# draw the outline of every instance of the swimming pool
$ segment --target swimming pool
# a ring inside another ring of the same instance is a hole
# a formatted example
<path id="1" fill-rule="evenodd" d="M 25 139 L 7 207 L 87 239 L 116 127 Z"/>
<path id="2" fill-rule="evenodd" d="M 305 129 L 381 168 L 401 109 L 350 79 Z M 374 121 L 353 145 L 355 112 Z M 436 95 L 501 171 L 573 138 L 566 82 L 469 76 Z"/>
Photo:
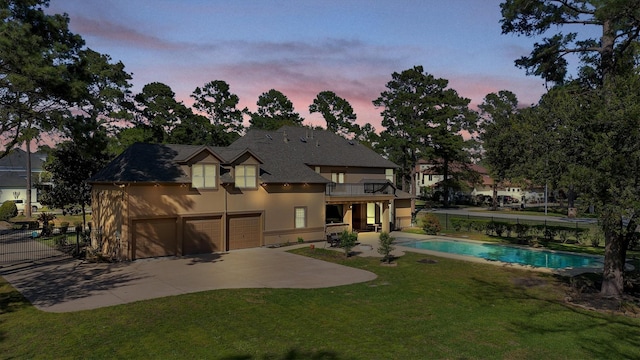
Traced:
<path id="1" fill-rule="evenodd" d="M 590 267 L 603 267 L 603 257 L 584 255 L 530 249 L 526 248 L 487 243 L 476 243 L 460 240 L 440 239 L 417 241 L 407 239 L 397 242 L 398 245 L 412 248 L 470 256 L 496 261 L 553 269 L 581 268 Z"/>

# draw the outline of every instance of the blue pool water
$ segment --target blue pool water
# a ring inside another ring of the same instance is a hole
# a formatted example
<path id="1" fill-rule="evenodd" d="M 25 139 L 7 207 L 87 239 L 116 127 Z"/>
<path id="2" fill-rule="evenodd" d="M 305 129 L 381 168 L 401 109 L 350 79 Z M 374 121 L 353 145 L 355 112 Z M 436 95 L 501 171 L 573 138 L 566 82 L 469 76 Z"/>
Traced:
<path id="1" fill-rule="evenodd" d="M 601 257 L 580 255 L 576 254 L 562 253 L 495 244 L 483 243 L 475 243 L 464 241 L 437 239 L 436 240 L 414 241 L 398 242 L 398 245 L 415 248 L 475 257 L 491 260 L 554 269 L 593 267 L 603 267 L 603 261 Z"/>

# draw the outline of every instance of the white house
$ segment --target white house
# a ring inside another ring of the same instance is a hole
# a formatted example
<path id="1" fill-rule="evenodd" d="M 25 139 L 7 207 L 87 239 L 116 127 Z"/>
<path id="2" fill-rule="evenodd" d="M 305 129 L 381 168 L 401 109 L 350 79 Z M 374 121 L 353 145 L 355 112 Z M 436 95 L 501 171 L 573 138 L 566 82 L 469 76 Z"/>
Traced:
<path id="1" fill-rule="evenodd" d="M 507 183 L 498 185 L 497 190 L 497 195 L 499 199 L 512 199 L 511 202 L 516 203 L 524 201 L 527 203 L 536 203 L 544 201 L 544 192 L 524 189 L 520 186 Z M 415 170 L 416 184 L 418 188 L 428 187 L 426 188 L 437 188 L 444 179 L 444 175 L 437 170 L 436 164 L 430 161 L 424 160 L 419 160 Z M 470 195 L 477 200 L 482 201 L 493 197 L 494 180 L 489 174 L 488 170 L 484 167 L 476 164 L 473 164 L 469 167 L 480 175 L 480 182 L 475 184 L 470 184 L 472 188 Z M 452 166 L 452 172 L 456 171 L 455 166 Z M 449 175 L 450 179 L 454 175 Z"/>
<path id="2" fill-rule="evenodd" d="M 18 207 L 25 207 L 19 205 L 26 203 L 27 185 L 26 177 L 27 171 L 27 152 L 21 149 L 16 149 L 0 160 L 0 204 L 5 201 L 10 200 L 18 202 Z M 38 194 L 37 189 L 32 185 L 40 180 L 43 173 L 43 165 L 47 157 L 46 153 L 37 152 L 31 154 L 31 166 L 32 180 L 31 201 L 36 208 L 41 207 L 38 203 Z"/>

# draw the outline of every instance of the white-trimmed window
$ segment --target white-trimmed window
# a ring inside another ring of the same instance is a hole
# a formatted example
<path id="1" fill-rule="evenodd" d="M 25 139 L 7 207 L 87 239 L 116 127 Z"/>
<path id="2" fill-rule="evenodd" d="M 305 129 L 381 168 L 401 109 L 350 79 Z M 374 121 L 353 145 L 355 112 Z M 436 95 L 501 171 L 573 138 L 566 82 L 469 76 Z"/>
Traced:
<path id="1" fill-rule="evenodd" d="M 196 188 L 207 189 L 212 189 L 217 187 L 217 164 L 194 164 L 191 169 L 191 173 L 192 187 Z"/>
<path id="2" fill-rule="evenodd" d="M 295 207 L 294 211 L 295 213 L 295 228 L 306 228 L 307 226 L 307 208 L 305 207 Z"/>
<path id="3" fill-rule="evenodd" d="M 339 173 L 333 173 L 331 174 L 332 178 L 332 182 L 337 183 L 344 183 L 344 178 L 345 174 L 341 172 Z"/>
<path id="4" fill-rule="evenodd" d="M 257 188 L 257 165 L 239 165 L 235 167 L 235 183 L 237 188 Z"/>

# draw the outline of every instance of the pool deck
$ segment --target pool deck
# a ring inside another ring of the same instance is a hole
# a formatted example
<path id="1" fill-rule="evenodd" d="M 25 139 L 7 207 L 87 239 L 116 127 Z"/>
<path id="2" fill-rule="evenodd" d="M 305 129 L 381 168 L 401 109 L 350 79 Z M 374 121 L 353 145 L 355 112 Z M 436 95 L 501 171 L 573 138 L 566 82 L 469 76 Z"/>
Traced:
<path id="1" fill-rule="evenodd" d="M 478 263 L 489 264 L 509 268 L 527 270 L 560 275 L 563 276 L 575 276 L 584 273 L 599 273 L 603 271 L 602 267 L 589 267 L 577 268 L 555 269 L 546 268 L 496 261 L 475 257 L 415 248 L 411 247 L 401 246 L 398 243 L 404 240 L 412 240 L 419 241 L 424 240 L 445 239 L 484 243 L 489 243 L 481 241 L 463 238 L 459 238 L 443 235 L 424 235 L 401 232 L 392 232 L 391 235 L 397 239 L 394 245 L 395 249 L 391 254 L 397 257 L 401 257 L 407 252 L 419 253 L 438 257 L 447 258 Z M 359 256 L 382 257 L 377 251 L 378 245 L 379 233 L 371 232 L 367 232 L 358 234 L 358 245 L 353 249 L 353 253 Z M 546 251 L 572 254 L 568 252 L 557 251 L 545 249 Z M 330 248 L 336 251 L 343 251 L 343 249 L 337 248 Z M 326 248 L 330 247 L 326 244 Z M 580 254 L 586 256 L 590 255 Z"/>

